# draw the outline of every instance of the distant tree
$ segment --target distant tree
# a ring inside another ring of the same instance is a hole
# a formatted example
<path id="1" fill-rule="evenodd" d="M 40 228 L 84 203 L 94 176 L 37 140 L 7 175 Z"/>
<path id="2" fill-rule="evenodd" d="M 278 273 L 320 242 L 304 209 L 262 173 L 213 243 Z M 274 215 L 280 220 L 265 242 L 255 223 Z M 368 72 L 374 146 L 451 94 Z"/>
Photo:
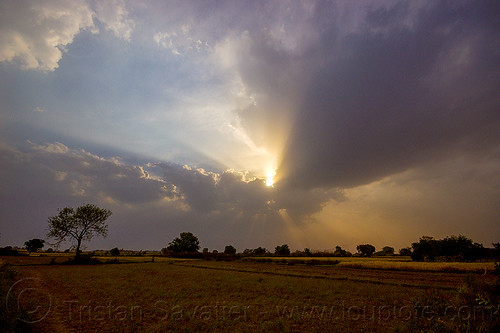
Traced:
<path id="1" fill-rule="evenodd" d="M 190 232 L 182 232 L 179 237 L 174 239 L 168 246 L 167 249 L 171 252 L 177 253 L 184 252 L 197 252 L 200 247 L 198 238 Z"/>
<path id="2" fill-rule="evenodd" d="M 59 210 L 59 214 L 48 218 L 49 228 L 48 237 L 56 239 L 58 244 L 68 239 L 76 242 L 76 249 L 75 262 L 80 258 L 80 248 L 83 241 L 89 240 L 98 235 L 105 237 L 107 236 L 107 230 L 108 226 L 105 222 L 113 213 L 109 210 L 100 208 L 92 204 L 88 204 L 74 209 L 69 207 Z"/>
<path id="3" fill-rule="evenodd" d="M 113 256 L 120 256 L 120 250 L 116 247 L 114 248 L 112 248 L 109 252 L 110 255 Z"/>
<path id="4" fill-rule="evenodd" d="M 231 245 L 227 245 L 229 246 L 225 246 L 225 248 L 224 253 L 229 255 L 233 255 L 236 254 L 236 248 L 235 248 Z"/>
<path id="5" fill-rule="evenodd" d="M 375 248 L 373 245 L 369 244 L 365 244 L 361 245 L 358 245 L 356 250 L 364 256 L 370 257 L 375 252 Z"/>
<path id="6" fill-rule="evenodd" d="M 475 243 L 470 239 L 463 235 L 457 236 L 450 236 L 438 241 L 439 243 L 439 256 L 443 256 L 449 259 L 462 261 L 466 261 L 475 260 L 480 258 L 484 256 L 484 249 L 482 244 Z"/>
<path id="7" fill-rule="evenodd" d="M 203 248 L 202 253 L 207 254 L 209 253 L 209 249 L 207 248 Z"/>
<path id="8" fill-rule="evenodd" d="M 0 255 L 10 256 L 14 256 L 19 255 L 18 251 L 11 246 L 7 246 L 3 247 L 0 247 Z"/>
<path id="9" fill-rule="evenodd" d="M 335 256 L 347 256 L 347 251 L 342 249 L 341 246 L 336 246 L 336 248 L 333 254 Z"/>
<path id="10" fill-rule="evenodd" d="M 309 248 L 305 248 L 304 251 L 304 255 L 308 257 L 312 256 L 311 255 L 311 252 Z"/>
<path id="11" fill-rule="evenodd" d="M 500 242 L 496 242 L 498 243 L 492 243 L 492 244 L 494 248 L 494 254 L 493 254 L 495 258 L 500 258 Z"/>
<path id="12" fill-rule="evenodd" d="M 420 238 L 419 242 L 412 243 L 412 260 L 418 261 L 427 260 L 434 260 L 438 257 L 441 257 L 447 260 L 466 261 L 470 261 L 488 257 L 488 250 L 484 248 L 482 244 L 475 243 L 470 239 L 462 235 L 457 236 L 452 236 L 439 240 L 437 240 L 432 237 L 424 236 Z"/>
<path id="13" fill-rule="evenodd" d="M 25 242 L 24 244 L 29 253 L 38 251 L 38 250 L 43 248 L 44 246 L 45 241 L 41 239 L 32 239 L 30 240 Z"/>
<path id="14" fill-rule="evenodd" d="M 278 255 L 290 255 L 290 250 L 287 244 L 284 244 L 280 246 L 276 246 L 275 250 L 275 254 Z"/>
<path id="15" fill-rule="evenodd" d="M 438 249 L 439 244 L 437 240 L 432 237 L 428 236 L 422 236 L 418 242 L 412 243 L 412 260 L 417 261 L 421 261 L 425 259 L 434 260 L 437 255 L 438 257 L 439 251 L 439 247 Z"/>
<path id="16" fill-rule="evenodd" d="M 259 247 L 253 250 L 253 255 L 260 256 L 265 255 L 267 253 L 267 249 L 262 247 Z"/>
<path id="17" fill-rule="evenodd" d="M 385 246 L 384 248 L 383 246 L 382 252 L 386 255 L 393 255 L 394 253 L 394 248 L 389 246 Z"/>
<path id="18" fill-rule="evenodd" d="M 402 248 L 399 250 L 399 254 L 402 256 L 411 256 L 412 254 L 412 249 L 409 247 L 405 247 L 407 248 Z"/>

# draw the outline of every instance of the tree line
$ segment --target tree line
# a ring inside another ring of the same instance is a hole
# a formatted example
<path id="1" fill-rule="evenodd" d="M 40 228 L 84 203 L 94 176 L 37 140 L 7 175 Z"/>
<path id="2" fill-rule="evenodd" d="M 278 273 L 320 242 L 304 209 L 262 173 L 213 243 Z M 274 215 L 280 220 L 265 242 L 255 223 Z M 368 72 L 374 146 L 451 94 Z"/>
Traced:
<path id="1" fill-rule="evenodd" d="M 107 227 L 106 221 L 113 213 L 109 210 L 90 204 L 75 208 L 67 207 L 58 211 L 57 215 L 48 218 L 49 230 L 46 236 L 55 240 L 57 245 L 64 241 L 72 241 L 76 250 L 75 261 L 79 261 L 81 256 L 81 249 L 83 242 L 91 240 L 95 236 L 107 236 Z M 428 236 L 422 236 L 418 242 L 412 243 L 410 247 L 399 249 L 399 256 L 411 256 L 412 260 L 417 261 L 433 260 L 458 261 L 491 260 L 500 258 L 500 243 L 494 243 L 492 248 L 486 248 L 481 244 L 475 242 L 463 235 L 446 237 L 438 240 Z M 275 247 L 273 253 L 262 247 L 251 249 L 246 249 L 237 255 L 244 256 L 302 256 L 306 257 L 323 256 L 342 256 L 346 257 L 355 255 L 367 257 L 376 256 L 390 256 L 395 255 L 394 247 L 386 246 L 379 251 L 372 244 L 361 244 L 356 247 L 357 253 L 353 254 L 337 245 L 334 252 L 313 252 L 306 247 L 303 251 L 297 250 L 292 253 L 287 243 Z M 227 245 L 221 254 L 216 249 L 210 253 L 206 247 L 199 253 L 200 243 L 198 237 L 190 232 L 182 232 L 179 237 L 174 238 L 167 246 L 161 250 L 161 255 L 177 257 L 204 257 L 218 255 L 234 256 L 238 253 L 233 245 Z M 36 252 L 44 247 L 45 241 L 41 239 L 31 239 L 24 244 L 28 252 Z M 12 255 L 18 253 L 11 247 L 0 248 L 0 255 Z M 113 256 L 119 256 L 121 251 L 117 248 L 112 248 L 109 253 Z"/>

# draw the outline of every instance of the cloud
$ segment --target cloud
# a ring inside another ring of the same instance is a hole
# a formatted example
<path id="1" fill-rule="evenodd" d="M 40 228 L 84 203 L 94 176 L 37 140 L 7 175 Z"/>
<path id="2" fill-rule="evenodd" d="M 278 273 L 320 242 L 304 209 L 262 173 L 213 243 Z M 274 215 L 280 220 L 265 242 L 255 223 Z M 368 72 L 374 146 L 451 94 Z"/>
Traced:
<path id="1" fill-rule="evenodd" d="M 194 38 L 189 34 L 190 30 L 190 25 L 182 25 L 180 32 L 159 32 L 154 35 L 153 38 L 158 46 L 168 49 L 175 55 L 185 55 L 190 52 L 197 52 L 197 53 L 210 50 L 208 43 L 203 41 L 199 39 Z"/>
<path id="2" fill-rule="evenodd" d="M 45 71 L 52 71 L 58 68 L 58 64 L 67 46 L 72 43 L 76 35 L 85 30 L 95 33 L 99 32 L 94 23 L 94 17 L 101 22 L 118 37 L 129 40 L 135 23 L 130 19 L 122 1 L 98 1 L 94 12 L 88 2 L 80 1 L 48 0 L 42 1 L 28 0 L 16 1 L 9 0 L 0 2 L 0 62 L 14 62 L 24 69 L 35 69 Z"/>
<path id="3" fill-rule="evenodd" d="M 131 35 L 135 25 L 134 21 L 130 19 L 128 11 L 123 0 L 101 0 L 96 3 L 95 15 L 97 19 L 105 25 L 106 29 L 111 30 L 116 36 L 125 40 L 130 41 Z"/>
<path id="4" fill-rule="evenodd" d="M 62 1 L 2 1 L 0 8 L 0 61 L 19 61 L 21 67 L 25 69 L 37 69 L 51 71 L 58 67 L 58 63 L 61 58 L 65 46 L 72 43 L 75 36 L 82 30 L 92 30 L 94 25 L 92 20 L 93 14 L 88 5 L 84 2 Z"/>
<path id="5" fill-rule="evenodd" d="M 480 156 L 458 157 L 444 161 L 431 163 L 387 177 L 372 183 L 344 190 L 345 200 L 326 204 L 322 211 L 313 216 L 320 221 L 329 221 L 329 232 L 345 242 L 351 239 L 350 246 L 354 247 L 356 242 L 371 242 L 380 247 L 389 244 L 396 248 L 404 248 L 424 234 L 442 238 L 453 234 L 463 234 L 488 246 L 493 242 L 497 242 L 496 238 L 500 231 L 500 226 L 497 222 L 500 217 L 500 213 L 497 207 L 497 199 L 500 195 L 500 179 L 498 170 L 499 151 L 489 156 Z"/>
<path id="6" fill-rule="evenodd" d="M 376 5 L 369 2 L 343 3 L 312 3 L 306 8 L 299 5 L 268 12 L 258 19 L 259 27 L 246 30 L 244 23 L 215 43 L 213 56 L 222 70 L 228 71 L 238 103 L 234 111 L 238 118 L 239 129 L 254 146 L 269 151 L 279 165 L 277 174 L 282 186 L 289 185 L 306 189 L 360 186 L 431 161 L 444 160 L 479 149 L 485 151 L 496 148 L 499 143 L 499 102 L 495 95 L 500 79 L 490 73 L 492 69 L 498 68 L 498 24 L 492 14 L 498 10 L 498 5 L 488 2 L 462 2 L 450 6 L 442 2 L 419 2 L 387 1 Z M 298 29 L 304 32 L 298 35 L 291 32 Z"/>
<path id="7" fill-rule="evenodd" d="M 499 147 L 500 119 L 497 111 L 500 107 L 496 91 L 500 81 L 498 76 L 491 76 L 491 72 L 500 69 L 497 52 L 499 25 L 491 14 L 498 11 L 498 5 L 488 2 L 467 2 L 449 6 L 438 1 L 432 8 L 420 9 L 410 25 L 406 24 L 408 8 L 405 4 L 398 3 L 384 10 L 368 11 L 364 28 L 339 38 L 334 27 L 326 26 L 318 44 L 311 47 L 305 55 L 310 59 L 321 59 L 312 70 L 312 74 L 302 87 L 306 93 L 299 106 L 299 113 L 278 172 L 288 177 L 287 182 L 304 188 L 325 187 L 351 187 L 369 183 L 387 176 L 418 166 L 431 160 L 447 159 L 458 153 L 466 154 L 478 150 L 487 151 Z M 388 14 L 394 24 L 387 25 Z"/>
<path id="8" fill-rule="evenodd" d="M 29 174 L 34 176 L 38 173 L 44 174 L 45 182 L 52 182 L 50 188 L 56 193 L 63 193 L 79 200 L 93 200 L 97 198 L 116 204 L 136 204 L 168 198 L 173 198 L 174 194 L 167 184 L 161 180 L 150 176 L 144 166 L 137 166 L 122 164 L 118 158 L 103 158 L 81 149 L 71 149 L 63 144 L 58 142 L 41 145 L 29 142 L 30 151 L 23 153 L 12 148 L 6 151 L 14 156 L 13 161 L 19 161 L 18 167 L 31 167 L 35 168 Z M 5 163 L 15 169 L 16 162 Z M 5 181 L 12 185 L 12 181 Z"/>
<path id="9" fill-rule="evenodd" d="M 278 238 L 285 242 L 287 229 L 321 208 L 323 204 L 335 198 L 340 198 L 338 193 L 315 190 L 307 192 L 289 192 L 266 186 L 264 180 L 233 170 L 214 172 L 174 164 L 160 163 L 146 163 L 142 165 L 125 164 L 118 157 L 104 158 L 81 149 L 74 149 L 58 142 L 42 144 L 27 142 L 22 148 L 1 144 L 1 165 L 0 180 L 6 195 L 0 206 L 8 222 L 17 216 L 19 230 L 29 230 L 39 237 L 43 237 L 44 219 L 54 214 L 58 208 L 93 203 L 112 210 L 117 216 L 110 231 L 111 239 L 125 239 L 131 244 L 142 247 L 150 241 L 158 242 L 154 235 L 159 233 L 174 237 L 174 233 L 189 229 L 199 234 L 212 246 L 230 239 L 250 247 L 253 242 L 270 242 L 276 239 L 272 232 L 282 233 Z M 16 235 L 12 228 L 3 225 L 3 233 L 13 239 L 26 236 L 26 232 Z M 153 176 L 157 171 L 149 172 L 159 167 L 163 172 L 163 176 Z M 141 241 L 134 238 L 141 234 L 149 230 Z M 23 211 L 19 202 L 32 208 Z M 284 215 L 288 219 L 285 226 Z"/>
<path id="10" fill-rule="evenodd" d="M 185 199 L 189 207 L 201 213 L 213 213 L 225 215 L 234 214 L 243 222 L 247 223 L 257 216 L 264 216 L 271 221 L 280 219 L 279 213 L 285 211 L 296 223 L 319 211 L 325 203 L 331 200 L 343 201 L 343 194 L 337 190 L 328 190 L 316 189 L 301 191 L 295 191 L 284 188 L 283 189 L 266 186 L 265 179 L 253 177 L 245 173 L 232 170 L 228 170 L 220 173 L 208 172 L 202 169 L 194 169 L 189 167 L 163 163 L 158 165 L 164 170 L 165 181 L 175 188 L 177 193 Z"/>

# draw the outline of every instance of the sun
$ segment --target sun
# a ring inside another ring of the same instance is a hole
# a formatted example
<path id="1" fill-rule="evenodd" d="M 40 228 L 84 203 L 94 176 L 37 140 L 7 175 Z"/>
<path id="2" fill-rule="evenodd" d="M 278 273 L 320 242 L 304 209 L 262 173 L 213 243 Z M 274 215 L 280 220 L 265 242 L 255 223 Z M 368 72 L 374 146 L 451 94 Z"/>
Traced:
<path id="1" fill-rule="evenodd" d="M 270 187 L 274 185 L 274 178 L 276 174 L 276 169 L 273 169 L 267 172 L 267 173 L 265 182 L 266 186 Z"/>

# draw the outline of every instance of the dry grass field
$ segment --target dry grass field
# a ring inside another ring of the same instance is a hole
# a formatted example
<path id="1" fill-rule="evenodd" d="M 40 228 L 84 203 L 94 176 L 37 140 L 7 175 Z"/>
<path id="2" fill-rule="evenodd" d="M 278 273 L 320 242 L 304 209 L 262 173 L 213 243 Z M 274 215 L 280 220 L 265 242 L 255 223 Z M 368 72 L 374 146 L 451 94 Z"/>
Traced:
<path id="1" fill-rule="evenodd" d="M 330 261 L 334 260 L 339 261 L 338 267 L 353 268 L 378 269 L 413 271 L 447 271 L 464 272 L 491 273 L 494 269 L 494 262 L 474 262 L 470 263 L 464 262 L 418 262 L 412 261 L 410 257 L 390 256 L 384 257 L 372 257 L 368 258 L 364 257 L 312 257 L 308 258 L 298 257 L 267 257 L 259 258 L 260 260 L 285 261 L 307 261 L 311 260 L 322 261 Z"/>
<path id="2" fill-rule="evenodd" d="M 271 261 L 246 261 L 184 260 L 156 257 L 153 263 L 150 257 L 119 257 L 120 264 L 86 265 L 62 265 L 68 256 L 47 255 L 26 257 L 2 257 L 2 302 L 6 307 L 2 313 L 8 320 L 5 331 L 69 332 L 167 332 L 300 332 L 395 332 L 488 331 L 498 317 L 493 308 L 481 305 L 476 296 L 480 296 L 480 286 L 493 285 L 495 275 L 474 273 L 476 268 L 454 271 L 414 267 L 410 269 L 394 269 L 390 266 L 379 267 L 384 260 L 371 259 L 357 260 L 362 265 L 347 267 L 348 260 L 333 264 L 333 260 L 312 263 L 275 258 Z M 450 263 L 440 263 L 443 269 Z"/>

